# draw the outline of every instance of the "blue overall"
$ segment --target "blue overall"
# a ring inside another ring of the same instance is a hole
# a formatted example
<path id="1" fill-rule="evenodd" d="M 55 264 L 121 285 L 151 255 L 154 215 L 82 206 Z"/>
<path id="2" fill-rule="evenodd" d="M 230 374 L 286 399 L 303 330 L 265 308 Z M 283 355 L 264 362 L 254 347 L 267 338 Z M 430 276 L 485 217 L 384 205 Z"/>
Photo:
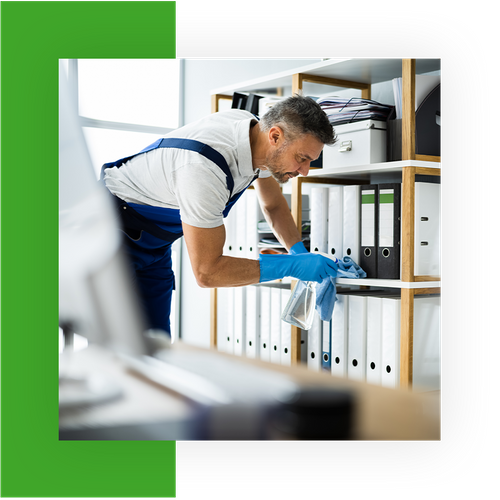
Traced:
<path id="1" fill-rule="evenodd" d="M 183 235 L 180 210 L 125 202 L 114 195 L 120 213 L 124 231 L 126 235 L 125 242 L 135 273 L 138 289 L 142 299 L 144 308 L 148 316 L 150 328 L 161 329 L 170 335 L 170 316 L 172 292 L 175 288 L 175 278 L 172 270 L 171 249 L 172 243 Z M 227 162 L 221 154 L 206 144 L 190 139 L 164 138 L 157 141 L 136 154 L 111 163 L 104 164 L 101 170 L 101 179 L 104 179 L 104 170 L 108 168 L 119 167 L 137 155 L 159 148 L 175 148 L 195 151 L 213 162 L 225 173 L 229 198 L 222 215 L 226 217 L 234 204 L 243 193 L 258 176 L 257 174 L 245 189 L 233 195 L 234 181 Z"/>

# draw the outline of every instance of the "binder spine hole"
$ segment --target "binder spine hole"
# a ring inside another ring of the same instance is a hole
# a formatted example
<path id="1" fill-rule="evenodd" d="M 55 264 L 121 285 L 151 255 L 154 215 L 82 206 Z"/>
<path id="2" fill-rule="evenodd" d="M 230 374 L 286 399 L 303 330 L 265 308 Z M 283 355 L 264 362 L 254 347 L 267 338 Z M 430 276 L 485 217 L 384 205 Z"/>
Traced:
<path id="1" fill-rule="evenodd" d="M 332 248 L 331 250 L 331 254 L 334 255 L 335 255 L 336 251 L 335 253 L 335 248 Z"/>
<path id="2" fill-rule="evenodd" d="M 346 253 L 349 257 L 351 254 L 351 249 L 349 248 L 347 248 Z"/>
<path id="3" fill-rule="evenodd" d="M 315 353 L 313 352 L 311 352 L 311 358 L 314 359 L 315 357 Z"/>
<path id="4" fill-rule="evenodd" d="M 358 363 L 356 359 L 353 359 L 352 364 L 355 368 L 358 364 Z"/>
<path id="5" fill-rule="evenodd" d="M 390 250 L 388 248 L 384 248 L 382 251 L 382 253 L 383 257 L 388 258 L 390 255 Z"/>
<path id="6" fill-rule="evenodd" d="M 391 371 L 391 367 L 388 365 L 386 368 L 387 373 L 390 373 Z"/>
<path id="7" fill-rule="evenodd" d="M 335 363 L 338 364 L 340 364 L 340 358 L 338 357 L 335 358 Z"/>
<path id="8" fill-rule="evenodd" d="M 230 337 L 227 337 L 227 341 L 229 342 L 230 341 Z"/>
<path id="9" fill-rule="evenodd" d="M 317 248 L 316 246 L 314 249 L 315 252 L 318 252 L 319 250 L 318 246 Z"/>
<path id="10" fill-rule="evenodd" d="M 368 257 L 371 255 L 371 249 L 369 248 L 365 248 L 364 250 L 364 254 L 367 258 Z"/>
<path id="11" fill-rule="evenodd" d="M 286 348 L 284 348 L 284 353 L 287 354 L 288 353 L 288 349 Z"/>
<path id="12" fill-rule="evenodd" d="M 252 346 L 252 341 L 249 341 L 249 346 Z"/>
<path id="13" fill-rule="evenodd" d="M 370 365 L 371 369 L 375 369 L 376 366 L 374 362 L 371 362 Z"/>
<path id="14" fill-rule="evenodd" d="M 264 343 L 263 346 L 263 348 L 266 348 L 266 343 Z"/>
<path id="15" fill-rule="evenodd" d="M 325 362 L 328 362 L 329 359 L 329 355 L 328 354 L 324 354 L 323 358 Z"/>
<path id="16" fill-rule="evenodd" d="M 277 347 L 275 344 L 274 349 L 276 351 L 277 351 Z"/>

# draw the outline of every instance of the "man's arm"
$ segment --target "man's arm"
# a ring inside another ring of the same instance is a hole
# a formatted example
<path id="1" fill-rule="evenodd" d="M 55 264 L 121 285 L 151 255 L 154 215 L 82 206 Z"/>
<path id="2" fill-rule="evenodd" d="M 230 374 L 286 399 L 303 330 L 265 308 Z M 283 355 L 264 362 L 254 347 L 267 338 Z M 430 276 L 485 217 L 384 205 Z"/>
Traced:
<path id="1" fill-rule="evenodd" d="M 260 270 L 259 261 L 232 257 L 222 255 L 225 241 L 225 225 L 214 228 L 199 228 L 183 223 L 183 233 L 196 281 L 200 287 L 207 288 L 242 286 L 258 283 L 260 278 Z"/>
<path id="2" fill-rule="evenodd" d="M 260 278 L 260 266 L 258 260 L 245 259 L 226 256 L 222 255 L 226 236 L 224 225 L 214 228 L 199 228 L 183 223 L 183 232 L 194 275 L 199 286 L 206 288 L 237 286 L 241 286 L 258 283 Z M 288 250 L 301 239 L 288 205 L 279 185 L 273 178 L 264 178 L 255 180 L 254 185 L 258 194 L 263 212 L 277 238 Z"/>
<path id="3" fill-rule="evenodd" d="M 260 200 L 261 208 L 266 218 L 278 240 L 289 250 L 293 245 L 301 240 L 301 238 L 292 216 L 287 202 L 283 195 L 278 182 L 271 177 L 257 179 L 254 184 Z"/>

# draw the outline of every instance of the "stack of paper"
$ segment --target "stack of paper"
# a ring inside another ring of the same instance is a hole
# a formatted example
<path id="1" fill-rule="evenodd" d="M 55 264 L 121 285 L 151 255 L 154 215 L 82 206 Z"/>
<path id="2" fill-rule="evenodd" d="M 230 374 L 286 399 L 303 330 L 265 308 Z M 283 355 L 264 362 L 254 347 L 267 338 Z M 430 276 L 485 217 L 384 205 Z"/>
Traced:
<path id="1" fill-rule="evenodd" d="M 393 110 L 395 106 L 382 104 L 372 100 L 360 98 L 341 98 L 336 96 L 328 95 L 318 99 L 318 103 L 327 115 L 332 125 L 337 125 L 365 120 L 369 119 L 382 121 L 386 121 Z"/>

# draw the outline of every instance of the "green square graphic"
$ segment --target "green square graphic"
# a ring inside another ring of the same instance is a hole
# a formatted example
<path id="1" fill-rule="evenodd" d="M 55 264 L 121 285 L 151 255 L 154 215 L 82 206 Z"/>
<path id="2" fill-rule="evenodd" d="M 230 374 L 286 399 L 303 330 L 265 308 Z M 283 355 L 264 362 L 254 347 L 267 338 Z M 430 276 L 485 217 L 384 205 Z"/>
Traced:
<path id="1" fill-rule="evenodd" d="M 58 434 L 58 60 L 69 58 L 175 58 L 175 2 L 1 2 L 1 329 L 1 496 L 6 497 L 175 497 L 176 445 L 175 441 L 59 441 Z"/>

